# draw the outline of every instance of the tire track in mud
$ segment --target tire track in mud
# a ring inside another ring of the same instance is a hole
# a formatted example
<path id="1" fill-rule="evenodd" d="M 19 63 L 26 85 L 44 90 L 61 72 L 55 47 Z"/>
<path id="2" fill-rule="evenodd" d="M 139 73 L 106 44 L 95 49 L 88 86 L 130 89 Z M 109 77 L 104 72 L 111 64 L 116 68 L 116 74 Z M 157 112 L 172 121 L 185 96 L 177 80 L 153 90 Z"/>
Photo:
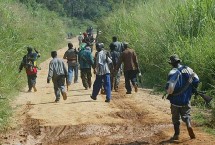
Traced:
<path id="1" fill-rule="evenodd" d="M 111 105 L 112 107 L 116 107 L 120 109 L 119 112 L 108 114 L 115 118 L 120 118 L 126 121 L 121 123 L 105 124 L 88 124 L 65 126 L 45 126 L 41 128 L 40 142 L 44 144 L 152 144 L 150 137 L 154 136 L 158 134 L 161 136 L 161 129 L 168 128 L 172 125 L 168 124 L 153 124 L 153 119 L 151 123 L 144 123 L 145 115 L 149 114 L 148 113 L 137 107 L 134 102 L 133 103 L 129 97 L 129 99 L 124 95 L 118 95 L 124 92 L 120 92 L 118 93 L 114 93 L 113 98 L 114 98 Z"/>
<path id="2" fill-rule="evenodd" d="M 69 91 L 70 95 L 66 102 L 58 104 L 49 103 L 53 98 L 53 91 L 51 87 L 43 84 L 37 93 L 31 94 L 32 96 L 27 96 L 27 94 L 21 94 L 21 101 L 30 100 L 29 102 L 22 104 L 21 116 L 24 116 L 18 129 L 11 132 L 9 134 L 4 141 L 0 140 L 0 144 L 44 145 L 120 145 L 133 145 L 156 144 L 172 144 L 172 143 L 165 140 L 170 137 L 172 126 L 170 120 L 170 114 L 165 110 L 162 109 L 169 106 L 162 102 L 159 96 L 150 96 L 148 92 L 145 90 L 140 89 L 138 93 L 134 93 L 131 95 L 126 95 L 123 82 L 121 80 L 119 92 L 113 92 L 112 94 L 113 98 L 110 104 L 104 103 L 105 96 L 103 95 L 98 97 L 97 101 L 92 101 L 89 97 L 89 93 L 90 95 L 92 90 L 83 91 L 81 83 L 73 86 L 72 90 Z M 38 79 L 42 84 L 46 79 L 46 71 L 44 71 L 48 65 L 47 61 L 43 63 L 43 69 L 40 74 L 42 75 Z M 197 144 L 202 142 L 202 140 L 196 140 L 192 143 L 186 138 L 179 142 L 173 142 L 173 144 Z M 66 49 L 59 50 L 60 58 Z M 76 37 L 72 42 L 74 45 L 78 44 Z M 55 112 L 55 109 L 59 109 L 59 112 Z M 206 139 L 211 139 L 210 137 L 206 137 Z M 3 135 L 0 139 L 5 138 Z M 66 118 L 69 121 L 65 121 Z M 209 143 L 209 141 L 203 141 Z"/>

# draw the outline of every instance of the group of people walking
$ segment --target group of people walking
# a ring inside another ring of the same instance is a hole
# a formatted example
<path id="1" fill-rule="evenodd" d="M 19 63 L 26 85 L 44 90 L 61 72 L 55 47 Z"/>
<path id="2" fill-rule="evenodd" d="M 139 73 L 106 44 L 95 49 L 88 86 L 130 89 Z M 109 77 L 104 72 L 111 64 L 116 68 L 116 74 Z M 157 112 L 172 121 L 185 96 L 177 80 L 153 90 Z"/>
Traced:
<path id="1" fill-rule="evenodd" d="M 79 51 L 74 48 L 72 43 L 68 43 L 68 49 L 62 58 L 67 59 L 68 67 L 64 64 L 63 60 L 57 57 L 57 51 L 52 51 L 51 53 L 52 59 L 49 64 L 49 68 L 47 82 L 48 84 L 52 80 L 56 97 L 55 102 L 59 102 L 61 93 L 65 101 L 67 99 L 67 95 L 65 85 L 65 79 L 69 87 L 72 83 L 73 74 L 74 72 L 74 83 L 78 83 L 78 70 L 80 69 L 83 87 L 87 90 L 92 87 L 92 93 L 90 96 L 91 99 L 96 100 L 100 90 L 103 88 L 105 92 L 106 96 L 105 102 L 109 103 L 112 99 L 111 92 L 113 89 L 118 92 L 121 73 L 124 72 L 126 93 L 131 95 L 132 91 L 131 83 L 132 84 L 135 92 L 138 92 L 137 75 L 141 75 L 137 57 L 137 55 L 127 42 L 121 42 L 117 41 L 117 37 L 112 37 L 112 42 L 109 46 L 109 50 L 105 48 L 104 43 L 96 43 L 96 51 L 95 56 L 93 56 L 91 47 L 87 43 L 83 42 L 79 43 Z M 167 99 L 170 100 L 171 106 L 172 120 L 175 132 L 171 140 L 178 140 L 180 132 L 180 118 L 186 123 L 188 132 L 191 139 L 195 138 L 195 135 L 191 126 L 190 108 L 190 100 L 193 93 L 195 93 L 198 86 L 199 80 L 198 76 L 192 69 L 187 66 L 181 65 L 181 61 L 177 55 L 172 55 L 169 59 L 169 63 L 172 67 L 167 79 L 166 88 L 168 95 Z M 31 92 L 32 88 L 36 91 L 36 78 L 37 70 L 36 59 L 40 56 L 38 52 L 34 53 L 32 47 L 27 48 L 28 53 L 24 56 L 21 64 L 19 68 L 20 72 L 25 66 L 28 79 L 29 92 Z M 96 78 L 92 86 L 92 68 Z"/>

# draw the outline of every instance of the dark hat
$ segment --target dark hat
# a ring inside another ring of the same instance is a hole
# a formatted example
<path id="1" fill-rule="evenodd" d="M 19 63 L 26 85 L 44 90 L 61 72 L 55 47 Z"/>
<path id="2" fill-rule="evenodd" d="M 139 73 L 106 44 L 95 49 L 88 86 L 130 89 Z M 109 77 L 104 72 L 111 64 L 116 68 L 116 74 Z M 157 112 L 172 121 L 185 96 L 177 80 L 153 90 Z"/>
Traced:
<path id="1" fill-rule="evenodd" d="M 27 50 L 28 52 L 32 52 L 33 50 L 34 49 L 30 46 L 27 46 Z"/>
<path id="2" fill-rule="evenodd" d="M 171 55 L 168 62 L 169 64 L 180 63 L 181 61 L 178 56 L 177 54 L 173 54 L 175 55 Z"/>
<path id="3" fill-rule="evenodd" d="M 123 42 L 123 46 L 125 49 L 128 48 L 128 44 L 130 43 L 127 42 Z"/>
<path id="4" fill-rule="evenodd" d="M 100 49 L 104 48 L 104 44 L 102 43 L 97 43 L 96 46 L 96 48 Z"/>

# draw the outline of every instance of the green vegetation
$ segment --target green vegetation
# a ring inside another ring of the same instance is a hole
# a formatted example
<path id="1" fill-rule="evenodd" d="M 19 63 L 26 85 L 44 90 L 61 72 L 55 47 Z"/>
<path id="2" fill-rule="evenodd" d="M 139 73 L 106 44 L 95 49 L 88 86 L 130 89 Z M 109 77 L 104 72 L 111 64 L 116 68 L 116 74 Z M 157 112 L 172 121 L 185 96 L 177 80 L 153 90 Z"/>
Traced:
<path id="1" fill-rule="evenodd" d="M 1 75 L 0 88 L 0 131 L 5 127 L 9 120 L 8 118 L 11 114 L 11 109 L 9 103 L 12 98 L 12 94 L 18 90 L 26 86 L 26 75 L 24 70 L 20 75 L 18 72 L 18 68 L 22 58 L 26 52 L 26 46 L 32 46 L 37 48 L 42 55 L 42 60 L 48 56 L 51 50 L 56 49 L 63 45 L 65 45 L 64 40 L 66 34 L 64 29 L 65 27 L 62 20 L 53 12 L 48 11 L 40 8 L 34 9 L 27 9 L 25 5 L 20 4 L 12 0 L 8 1 L 0 1 L 0 34 L 0 71 Z"/>
<path id="2" fill-rule="evenodd" d="M 18 0 L 21 2 L 30 5 L 33 7 L 38 3 L 47 8 L 51 11 L 53 11 L 57 12 L 60 16 L 75 17 L 82 20 L 86 20 L 87 19 L 95 21 L 105 16 L 111 12 L 112 11 L 119 8 L 122 3 L 124 3 L 128 6 L 131 7 L 136 3 L 143 0 L 140 0 L 94 0 L 35 0 Z"/>
<path id="3" fill-rule="evenodd" d="M 60 48 L 63 44 L 65 47 L 64 38 L 67 37 L 65 33 L 71 33 L 75 35 L 84 30 L 90 25 L 95 26 L 94 22 L 92 20 L 96 21 L 99 18 L 110 13 L 113 9 L 117 9 L 123 1 L 115 0 L 73 0 L 26 0 L 1 0 L 0 3 L 0 42 L 0 74 L 1 72 L 0 83 L 0 130 L 4 129 L 7 125 L 10 119 L 8 118 L 13 114 L 9 102 L 15 98 L 11 96 L 26 85 L 26 76 L 24 71 L 19 74 L 18 69 L 20 63 L 23 56 L 26 52 L 26 46 L 31 46 L 36 47 L 38 51 L 43 55 L 39 60 L 40 62 L 50 56 L 50 51 Z M 138 0 L 133 0 L 124 3 L 127 5 L 134 5 Z"/>
<path id="4" fill-rule="evenodd" d="M 145 3 L 141 2 L 135 8 L 129 9 L 124 6 L 116 13 L 112 14 L 98 24 L 103 33 L 101 38 L 105 44 L 109 44 L 113 35 L 119 36 L 119 41 L 126 41 L 130 43 L 131 48 L 135 49 L 139 57 L 140 66 L 143 74 L 145 86 L 152 87 L 155 85 L 165 85 L 168 72 L 172 68 L 168 65 L 167 61 L 170 55 L 176 53 L 179 55 L 183 63 L 193 68 L 200 78 L 201 81 L 200 90 L 207 90 L 210 95 L 215 96 L 215 83 L 214 79 L 215 73 L 215 22 L 215 0 L 209 0 L 182 1 L 174 0 L 164 0 L 162 1 L 152 0 Z M 214 109 L 214 102 L 212 102 L 210 106 Z M 211 122 L 215 124 L 214 116 Z M 201 99 L 199 99 L 201 104 Z"/>

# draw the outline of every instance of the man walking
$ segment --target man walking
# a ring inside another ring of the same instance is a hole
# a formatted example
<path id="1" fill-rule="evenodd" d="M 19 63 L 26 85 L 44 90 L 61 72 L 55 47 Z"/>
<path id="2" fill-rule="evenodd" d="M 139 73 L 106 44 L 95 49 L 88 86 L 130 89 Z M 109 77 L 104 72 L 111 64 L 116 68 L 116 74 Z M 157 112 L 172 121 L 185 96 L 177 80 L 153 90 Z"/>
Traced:
<path id="1" fill-rule="evenodd" d="M 111 70 L 111 91 L 114 87 L 114 89 L 117 93 L 118 91 L 120 79 L 120 70 L 116 71 L 114 71 L 118 68 L 116 68 L 120 58 L 120 53 L 116 51 L 116 45 L 113 43 L 111 43 L 110 46 L 109 45 L 111 52 L 110 50 L 110 54 L 112 59 L 113 64 L 112 62 L 113 65 L 111 66 L 113 66 Z"/>
<path id="2" fill-rule="evenodd" d="M 80 32 L 78 37 L 79 45 L 80 46 L 83 40 L 83 36 L 81 32 Z"/>
<path id="3" fill-rule="evenodd" d="M 94 100 L 98 99 L 97 98 L 97 96 L 103 84 L 106 94 L 106 98 L 105 102 L 109 103 L 111 99 L 111 89 L 110 74 L 110 70 L 108 65 L 113 62 L 111 60 L 107 55 L 107 53 L 104 49 L 104 44 L 102 43 L 97 43 L 96 46 L 97 54 L 96 58 L 95 67 L 96 79 L 93 85 L 93 91 L 91 97 Z"/>
<path id="4" fill-rule="evenodd" d="M 20 73 L 23 68 L 24 67 L 26 71 L 28 82 L 28 92 L 31 92 L 33 87 L 34 91 L 35 92 L 37 91 L 36 86 L 37 70 L 37 66 L 36 61 L 38 57 L 39 59 L 40 55 L 36 50 L 35 48 L 36 53 L 34 53 L 32 47 L 27 47 L 27 49 L 28 53 L 24 56 L 21 63 L 19 67 L 19 71 Z"/>
<path id="5" fill-rule="evenodd" d="M 116 36 L 113 36 L 112 38 L 112 42 L 116 47 L 116 49 L 115 50 L 120 53 L 124 52 L 123 51 L 123 44 L 122 43 L 118 41 Z"/>
<path id="6" fill-rule="evenodd" d="M 123 43 L 124 49 L 124 50 L 121 55 L 119 62 L 117 66 L 116 72 L 117 74 L 118 70 L 122 63 L 124 64 L 124 71 L 125 83 L 125 87 L 127 91 L 126 94 L 131 94 L 132 89 L 130 84 L 130 80 L 135 89 L 135 92 L 139 91 L 138 90 L 137 80 L 137 76 L 138 72 L 140 75 L 139 67 L 138 63 L 137 56 L 134 50 L 128 47 L 128 43 L 126 42 Z"/>
<path id="7" fill-rule="evenodd" d="M 81 47 L 83 48 L 79 51 L 78 56 L 79 61 L 80 65 L 81 75 L 82 83 L 85 88 L 85 90 L 88 90 L 88 88 L 91 88 L 91 76 L 92 78 L 91 68 L 94 62 L 93 57 L 91 53 L 91 49 L 86 49 L 85 47 Z"/>
<path id="8" fill-rule="evenodd" d="M 181 60 L 179 59 L 178 55 L 171 55 L 170 58 L 169 64 L 174 68 L 169 72 L 168 79 L 166 86 L 166 90 L 168 94 L 168 95 L 167 99 L 170 101 L 171 105 L 172 122 L 173 122 L 175 132 L 171 140 L 177 140 L 179 139 L 180 129 L 180 116 L 182 120 L 182 121 L 186 123 L 187 128 L 190 138 L 193 139 L 195 138 L 195 135 L 191 126 L 191 124 L 190 119 L 191 121 L 190 112 L 191 110 L 190 101 L 192 94 L 192 93 L 196 92 L 196 88 L 198 87 L 199 79 L 196 73 L 190 68 L 186 66 L 184 66 L 180 64 Z"/>
<path id="9" fill-rule="evenodd" d="M 54 90 L 56 98 L 55 101 L 56 103 L 59 102 L 60 98 L 60 92 L 62 95 L 64 100 L 68 99 L 67 98 L 67 95 L 64 84 L 65 84 L 65 78 L 67 78 L 67 70 L 65 65 L 63 61 L 63 60 L 57 58 L 57 53 L 56 51 L 52 51 L 51 54 L 52 58 L 54 58 L 50 61 L 49 66 L 49 70 L 47 79 L 47 83 L 50 83 L 51 78 L 54 85 Z"/>
<path id="10" fill-rule="evenodd" d="M 68 67 L 68 85 L 71 85 L 72 81 L 73 73 L 74 71 L 74 83 L 77 83 L 78 81 L 78 54 L 77 50 L 73 48 L 73 44 L 72 43 L 68 43 L 68 48 L 69 48 L 65 53 L 63 57 L 65 59 L 67 59 Z"/>

